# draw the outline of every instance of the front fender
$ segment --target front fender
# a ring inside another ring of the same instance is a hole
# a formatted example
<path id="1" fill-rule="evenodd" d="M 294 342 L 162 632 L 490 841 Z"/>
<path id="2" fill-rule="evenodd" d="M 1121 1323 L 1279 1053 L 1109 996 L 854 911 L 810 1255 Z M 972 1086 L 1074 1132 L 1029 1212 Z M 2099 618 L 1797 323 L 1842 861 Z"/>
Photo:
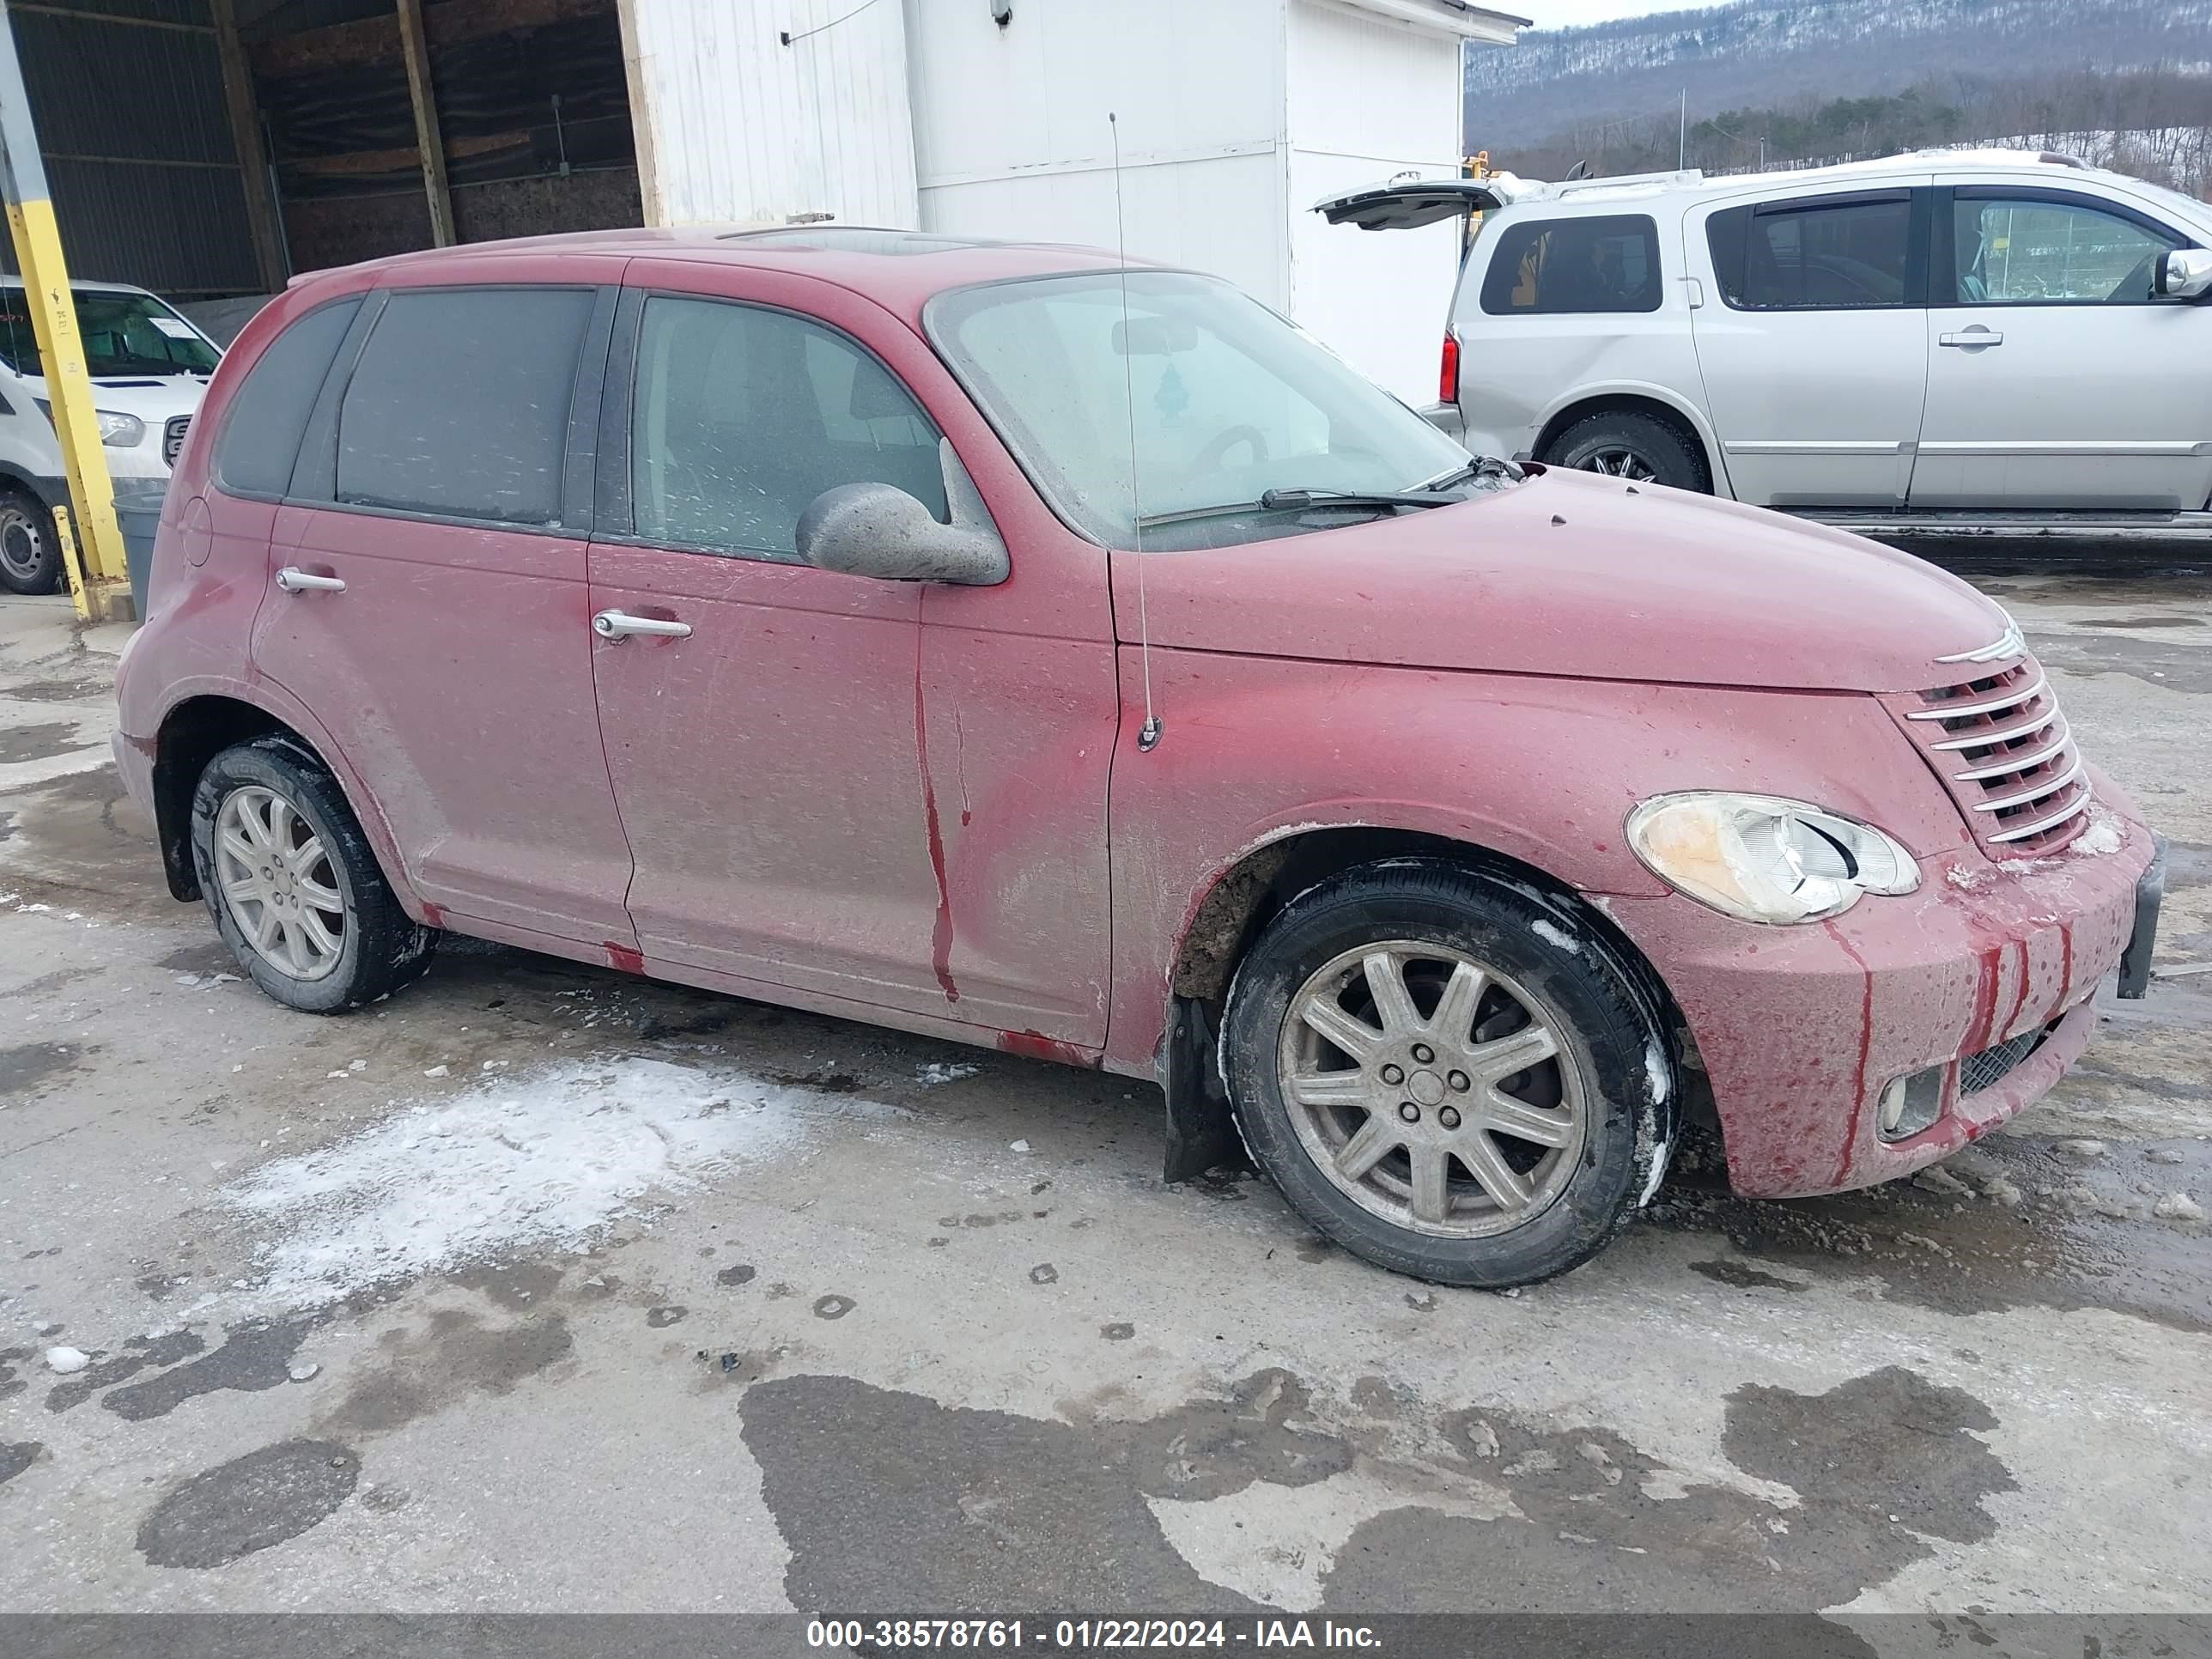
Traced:
<path id="1" fill-rule="evenodd" d="M 1134 651 L 1122 653 L 1125 718 L 1114 762 L 1110 814 L 1115 972 L 1105 1061 L 1133 1074 L 1151 1071 L 1165 1028 L 1174 968 L 1207 895 L 1255 853 L 1317 830 L 1360 827 L 1416 832 L 1515 860 L 1573 890 L 1623 897 L 1656 897 L 1666 891 L 1626 847 L 1622 824 L 1638 801 L 1675 789 L 1723 788 L 1791 795 L 1880 824 L 1917 854 L 1933 855 L 1966 841 L 1958 811 L 1872 697 L 1489 675 L 1155 650 L 1152 674 L 1164 735 L 1150 752 L 1136 748 L 1143 691 Z"/>

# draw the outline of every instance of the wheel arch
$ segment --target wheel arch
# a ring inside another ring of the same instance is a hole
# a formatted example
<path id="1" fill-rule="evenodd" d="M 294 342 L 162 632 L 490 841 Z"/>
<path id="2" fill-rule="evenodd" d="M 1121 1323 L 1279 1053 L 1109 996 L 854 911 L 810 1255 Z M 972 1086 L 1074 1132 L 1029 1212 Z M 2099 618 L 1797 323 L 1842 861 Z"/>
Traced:
<path id="1" fill-rule="evenodd" d="M 1540 423 L 1529 453 L 1540 461 L 1562 433 L 1584 419 L 1608 413 L 1636 413 L 1660 419 L 1680 430 L 1694 443 L 1705 467 L 1709 486 L 1714 494 L 1732 496 L 1718 437 L 1702 410 L 1669 390 L 1648 385 L 1625 385 L 1609 387 L 1579 389 L 1571 398 L 1547 414 Z"/>
<path id="2" fill-rule="evenodd" d="M 309 727 L 310 723 L 228 690 L 197 692 L 179 699 L 163 715 L 154 741 L 152 792 L 156 836 L 170 892 L 181 902 L 202 896 L 191 844 L 191 802 L 201 776 L 215 757 L 234 744 L 270 736 L 284 738 L 333 779 L 371 846 L 386 881 L 411 917 L 427 920 L 404 879 L 387 825 L 373 806 L 345 766 L 333 763 L 335 747 Z"/>
<path id="3" fill-rule="evenodd" d="M 1496 848 L 1432 832 L 1371 825 L 1332 825 L 1287 829 L 1249 848 L 1215 874 L 1194 902 L 1177 939 L 1169 974 L 1170 1012 L 1159 1067 L 1168 1109 L 1167 1180 L 1187 1180 L 1237 1150 L 1226 1093 L 1215 1057 L 1221 1021 L 1237 968 L 1268 921 L 1299 895 L 1330 877 L 1359 866 L 1412 858 L 1449 864 L 1511 884 L 1571 926 L 1594 933 L 1622 963 L 1656 1030 L 1664 1032 L 1679 1099 L 1685 1078 L 1703 1075 L 1686 1022 L 1661 973 L 1594 897 L 1544 868 Z"/>

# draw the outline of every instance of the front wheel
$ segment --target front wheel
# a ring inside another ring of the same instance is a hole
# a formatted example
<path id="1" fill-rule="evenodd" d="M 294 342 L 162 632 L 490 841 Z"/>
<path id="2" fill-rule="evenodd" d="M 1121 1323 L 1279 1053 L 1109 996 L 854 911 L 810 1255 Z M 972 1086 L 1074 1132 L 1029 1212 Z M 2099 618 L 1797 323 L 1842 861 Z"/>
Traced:
<path id="1" fill-rule="evenodd" d="M 1637 482 L 1649 482 L 1698 492 L 1711 491 L 1709 473 L 1694 439 L 1673 422 L 1651 415 L 1626 410 L 1594 415 L 1574 423 L 1548 446 L 1543 459 L 1551 464 Z"/>
<path id="2" fill-rule="evenodd" d="M 1438 861 L 1399 860 L 1348 870 L 1302 895 L 1270 922 L 1237 973 L 1222 1036 L 1229 1090 L 1248 1148 L 1294 1207 L 1337 1243 L 1376 1263 L 1439 1283 L 1500 1289 L 1563 1273 L 1597 1253 L 1649 1195 L 1668 1135 L 1668 1048 L 1649 998 L 1611 943 L 1569 907 L 1516 884 Z"/>
<path id="3" fill-rule="evenodd" d="M 61 562 L 52 516 L 45 505 L 21 490 L 0 490 L 0 588 L 19 594 L 39 595 L 54 592 L 59 585 Z"/>
<path id="4" fill-rule="evenodd" d="M 234 746 L 215 757 L 199 779 L 192 805 L 192 849 L 202 892 L 216 927 L 246 975 L 275 1000 L 303 1012 L 332 1013 L 356 1008 L 410 981 L 422 972 L 437 935 L 411 921 L 400 908 L 335 779 L 296 741 L 272 735 Z"/>

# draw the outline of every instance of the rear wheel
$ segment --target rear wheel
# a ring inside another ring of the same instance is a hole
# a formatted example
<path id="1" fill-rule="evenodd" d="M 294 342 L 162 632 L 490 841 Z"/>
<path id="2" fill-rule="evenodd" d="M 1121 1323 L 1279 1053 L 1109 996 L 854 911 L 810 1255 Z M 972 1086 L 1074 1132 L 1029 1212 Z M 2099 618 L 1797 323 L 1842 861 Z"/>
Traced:
<path id="1" fill-rule="evenodd" d="M 0 586 L 17 594 L 44 594 L 54 592 L 59 584 L 61 560 L 52 515 L 45 505 L 25 491 L 12 489 L 0 492 Z"/>
<path id="2" fill-rule="evenodd" d="M 356 1008 L 412 981 L 426 969 L 436 933 L 413 922 L 399 907 L 337 783 L 310 753 L 291 738 L 272 735 L 218 753 L 200 777 L 192 804 L 192 848 L 202 892 L 218 930 L 246 975 L 271 998 L 297 1010 L 328 1013 Z"/>
<path id="3" fill-rule="evenodd" d="M 1704 493 L 1711 489 L 1708 471 L 1694 439 L 1674 422 L 1647 414 L 1624 410 L 1596 414 L 1577 422 L 1561 433 L 1547 449 L 1544 459 L 1552 464 L 1638 482 L 1650 482 Z"/>
<path id="4" fill-rule="evenodd" d="M 1502 1288 L 1562 1273 L 1595 1255 L 1631 1216 L 1647 1188 L 1665 1136 L 1666 1043 L 1630 969 L 1571 908 L 1521 885 L 1447 864 L 1407 860 L 1349 870 L 1299 896 L 1267 926 L 1237 974 L 1222 1038 L 1230 1091 L 1248 1148 L 1296 1209 L 1343 1247 L 1383 1266 L 1446 1284 Z"/>

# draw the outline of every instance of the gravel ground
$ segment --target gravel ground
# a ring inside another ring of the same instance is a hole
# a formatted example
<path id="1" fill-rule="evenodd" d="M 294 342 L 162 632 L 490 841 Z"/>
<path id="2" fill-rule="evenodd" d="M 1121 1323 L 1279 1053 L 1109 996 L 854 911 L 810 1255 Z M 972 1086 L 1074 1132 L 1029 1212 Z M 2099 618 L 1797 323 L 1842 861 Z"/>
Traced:
<path id="1" fill-rule="evenodd" d="M 2172 884 L 2152 997 L 2107 1011 L 2078 1073 L 2005 1132 L 1910 1183 L 1828 1200 L 1754 1204 L 1680 1181 L 1605 1257 L 1568 1279 L 1508 1297 L 1429 1289 L 1346 1259 L 1250 1179 L 1162 1186 L 1157 1093 L 1116 1080 L 453 941 L 422 985 L 352 1018 L 291 1016 L 238 981 L 199 908 L 175 904 L 105 754 L 115 630 L 78 631 L 62 601 L 0 603 L 0 1606 L 19 1610 L 600 1611 L 1577 1609 L 2180 1613 L 2212 1603 L 2212 582 L 2198 573 L 2078 566 L 1983 571 L 2032 635 L 2085 744 L 2172 837 Z"/>

